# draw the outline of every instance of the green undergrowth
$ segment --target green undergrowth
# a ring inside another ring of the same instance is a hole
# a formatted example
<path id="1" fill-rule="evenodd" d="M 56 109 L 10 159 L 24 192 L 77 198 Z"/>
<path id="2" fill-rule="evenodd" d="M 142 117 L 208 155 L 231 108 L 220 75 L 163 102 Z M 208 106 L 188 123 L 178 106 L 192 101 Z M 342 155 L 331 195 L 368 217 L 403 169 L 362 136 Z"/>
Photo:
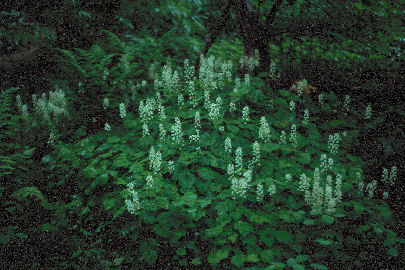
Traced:
<path id="1" fill-rule="evenodd" d="M 77 130 L 69 141 L 56 140 L 52 145 L 52 151 L 41 158 L 42 174 L 47 177 L 45 184 L 22 186 L 9 195 L 8 210 L 23 214 L 24 204 L 40 202 L 39 206 L 51 212 L 45 222 L 32 225 L 41 233 L 46 233 L 54 239 L 65 230 L 71 234 L 77 245 L 67 246 L 68 257 L 53 258 L 60 268 L 107 269 L 228 269 L 335 269 L 337 265 L 344 265 L 346 269 L 361 269 L 368 265 L 370 256 L 376 257 L 378 266 L 383 267 L 385 262 L 397 256 L 402 240 L 384 225 L 392 223 L 391 213 L 385 201 L 373 199 L 370 188 L 361 187 L 363 160 L 348 153 L 348 148 L 356 142 L 359 124 L 365 108 L 347 114 L 333 92 L 321 93 L 324 98 L 320 102 L 318 96 L 298 95 L 282 88 L 271 93 L 260 78 L 235 79 L 226 74 L 233 70 L 218 59 L 206 58 L 205 70 L 198 80 L 191 69 L 178 69 L 165 66 L 160 78 L 142 85 L 147 91 L 141 103 L 151 109 L 141 109 L 140 98 L 124 100 L 109 93 L 100 97 L 96 103 L 100 105 L 106 96 L 112 100 L 109 106 L 99 108 L 106 117 L 105 129 L 89 135 L 85 126 Z M 1 240 L 3 245 L 33 237 L 35 230 L 27 230 L 25 234 L 9 228 L 8 233 L 3 233 Z M 328 184 L 333 190 L 333 197 L 315 195 L 315 172 L 318 168 L 322 191 Z M 301 189 L 303 173 L 308 180 L 307 194 Z M 339 140 L 331 144 L 327 137 L 338 133 Z M 241 167 L 235 156 L 238 148 L 242 150 Z M 261 117 L 265 117 L 269 128 L 262 128 Z M 259 144 L 260 154 L 252 150 L 255 142 Z M 325 163 L 323 153 L 334 163 Z M 225 147 L 225 139 L 230 138 L 231 146 Z M 234 164 L 235 171 L 229 172 L 229 164 Z M 309 118 L 304 118 L 304 109 L 309 111 Z M 181 129 L 175 127 L 176 121 L 180 121 Z M 337 183 L 337 178 L 341 178 L 341 188 Z M 248 104 L 248 113 L 242 113 Z M 197 110 L 201 117 L 196 120 Z"/>

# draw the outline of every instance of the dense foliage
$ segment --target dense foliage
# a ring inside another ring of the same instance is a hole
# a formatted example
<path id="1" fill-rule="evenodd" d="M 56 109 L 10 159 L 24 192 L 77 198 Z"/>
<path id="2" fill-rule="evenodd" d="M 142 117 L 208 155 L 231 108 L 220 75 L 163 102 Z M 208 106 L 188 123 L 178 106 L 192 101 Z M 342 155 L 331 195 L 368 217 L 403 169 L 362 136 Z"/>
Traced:
<path id="1" fill-rule="evenodd" d="M 403 198 L 404 147 L 403 66 L 403 13 L 397 1 L 234 1 L 229 18 L 206 55 L 200 55 L 228 2 L 223 0 L 163 1 L 61 1 L 14 4 L 5 1 L 0 17 L 0 67 L 1 73 L 0 116 L 0 235 L 1 269 L 338 269 L 399 269 L 404 265 Z M 270 28 L 274 36 L 269 40 L 268 53 L 272 60 L 267 73 L 254 73 L 261 55 L 249 55 L 238 13 L 242 2 L 250 4 L 258 20 L 266 21 L 266 14 L 279 2 L 280 7 Z"/>

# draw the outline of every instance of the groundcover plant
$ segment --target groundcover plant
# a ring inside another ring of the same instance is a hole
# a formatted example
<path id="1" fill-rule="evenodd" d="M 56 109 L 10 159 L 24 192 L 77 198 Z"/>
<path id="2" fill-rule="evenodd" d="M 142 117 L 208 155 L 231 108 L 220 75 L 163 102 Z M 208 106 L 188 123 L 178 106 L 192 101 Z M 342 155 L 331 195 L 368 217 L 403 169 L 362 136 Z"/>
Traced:
<path id="1" fill-rule="evenodd" d="M 35 187 L 20 189 L 13 194 L 15 198 L 28 197 L 27 192 L 43 202 L 44 207 L 56 210 L 61 220 L 63 212 L 69 216 L 68 223 L 82 236 L 80 243 L 59 267 L 103 267 L 110 269 L 334 269 L 343 265 L 345 269 L 362 269 L 371 255 L 389 259 L 398 256 L 398 250 L 404 240 L 397 237 L 396 233 L 383 226 L 391 221 L 391 213 L 385 202 L 373 199 L 377 184 L 362 177 L 362 160 L 349 154 L 345 149 L 354 139 L 358 125 L 355 119 L 342 119 L 349 109 L 347 100 L 342 105 L 332 91 L 308 95 L 299 90 L 293 92 L 285 90 L 270 91 L 260 78 L 250 77 L 248 73 L 242 78 L 234 78 L 234 63 L 216 58 L 201 56 L 201 65 L 197 75 L 189 61 L 185 60 L 182 69 L 166 63 L 160 74 L 154 74 L 154 80 L 139 82 L 131 91 L 134 96 L 139 88 L 148 89 L 144 98 L 115 99 L 111 96 L 97 96 L 107 117 L 103 130 L 91 135 L 80 129 L 74 135 L 78 142 L 49 141 L 54 151 L 44 156 L 41 161 L 50 179 L 58 180 L 58 188 L 68 195 L 55 209 Z M 43 224 L 47 230 L 60 230 L 67 225 L 57 221 Z M 383 181 L 395 182 L 396 168 L 383 172 Z M 371 106 L 351 113 L 362 115 L 366 122 L 372 115 Z M 382 267 L 383 260 L 375 263 L 376 267 Z M 298 87 L 306 86 L 304 81 Z"/>

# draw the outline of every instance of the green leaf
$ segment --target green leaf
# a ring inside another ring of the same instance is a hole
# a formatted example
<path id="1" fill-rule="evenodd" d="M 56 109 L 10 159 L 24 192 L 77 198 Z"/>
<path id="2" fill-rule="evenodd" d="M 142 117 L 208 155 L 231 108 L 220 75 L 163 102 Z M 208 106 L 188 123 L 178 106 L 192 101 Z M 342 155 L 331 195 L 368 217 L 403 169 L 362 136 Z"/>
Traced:
<path id="1" fill-rule="evenodd" d="M 233 265 L 234 265 L 238 268 L 239 268 L 243 267 L 245 260 L 246 262 L 245 257 L 246 256 L 242 254 L 238 254 L 233 256 L 231 261 Z"/>
<path id="2" fill-rule="evenodd" d="M 215 178 L 215 174 L 212 170 L 211 168 L 205 167 L 199 167 L 197 171 L 199 176 L 203 179 L 206 180 L 214 180 Z"/>
<path id="3" fill-rule="evenodd" d="M 316 239 L 315 241 L 319 243 L 321 245 L 328 246 L 333 245 L 334 242 L 330 240 L 319 238 L 321 239 Z"/>
<path id="4" fill-rule="evenodd" d="M 197 199 L 197 195 L 196 195 L 192 192 L 186 192 L 181 199 L 181 201 L 185 201 L 183 202 L 190 207 L 193 207 L 194 206 Z"/>
<path id="5" fill-rule="evenodd" d="M 7 234 L 0 234 L 0 244 L 3 245 L 7 245 L 10 241 L 11 240 L 9 235 Z"/>
<path id="6" fill-rule="evenodd" d="M 273 246 L 274 242 L 274 237 L 264 232 L 259 233 L 260 235 L 260 241 L 261 241 L 266 244 L 267 247 L 269 248 Z"/>
<path id="7" fill-rule="evenodd" d="M 186 255 L 187 251 L 186 253 L 186 249 L 182 248 L 178 248 L 176 251 L 177 254 L 181 256 L 182 256 Z"/>
<path id="8" fill-rule="evenodd" d="M 325 266 L 320 264 L 312 263 L 314 264 L 310 264 L 311 267 L 315 269 L 318 269 L 327 270 L 329 269 Z"/>
<path id="9" fill-rule="evenodd" d="M 249 223 L 240 221 L 234 224 L 234 228 L 240 233 L 242 237 L 246 237 L 249 233 L 253 231 L 253 226 Z"/>
<path id="10" fill-rule="evenodd" d="M 387 253 L 388 253 L 388 255 L 396 257 L 397 255 L 398 257 L 398 251 L 394 248 L 390 248 L 392 249 L 389 249 Z"/>
<path id="11" fill-rule="evenodd" d="M 212 238 L 210 237 L 215 237 L 221 234 L 223 229 L 223 227 L 218 225 L 219 226 L 216 226 L 212 228 L 206 229 L 205 232 L 207 236 L 207 237 Z"/>
<path id="12" fill-rule="evenodd" d="M 330 225 L 331 224 L 334 222 L 334 217 L 327 215 L 322 215 L 321 220 L 322 221 Z"/>
<path id="13" fill-rule="evenodd" d="M 265 249 L 267 250 L 263 250 L 260 254 L 260 258 L 264 261 L 262 262 L 268 263 L 272 262 L 274 260 L 275 254 L 273 250 L 271 249 Z"/>
<path id="14" fill-rule="evenodd" d="M 137 121 L 132 119 L 126 119 L 123 121 L 124 127 L 129 129 L 134 128 L 134 129 L 138 127 L 139 125 Z"/>
<path id="15" fill-rule="evenodd" d="M 80 255 L 83 251 L 84 250 L 77 250 L 72 254 L 71 258 L 74 258 Z"/>
<path id="16" fill-rule="evenodd" d="M 142 253 L 142 259 L 150 266 L 151 266 L 155 264 L 157 258 L 157 254 L 155 250 L 151 249 Z"/>
<path id="17" fill-rule="evenodd" d="M 98 174 L 98 170 L 96 168 L 88 166 L 89 167 L 84 168 L 82 171 L 82 172 L 84 176 L 85 177 L 89 179 L 91 179 L 95 178 Z"/>
<path id="18" fill-rule="evenodd" d="M 20 238 L 24 238 L 25 239 L 29 237 L 25 234 L 23 233 L 22 233 L 16 233 L 16 236 Z"/>
<path id="19" fill-rule="evenodd" d="M 212 250 L 208 256 L 208 262 L 209 262 L 211 266 L 215 267 L 220 261 L 227 258 L 229 254 L 229 248 L 222 248 L 218 250 Z"/>
<path id="20" fill-rule="evenodd" d="M 303 265 L 299 264 L 294 264 L 293 267 L 294 270 L 305 270 L 305 267 Z"/>
<path id="21" fill-rule="evenodd" d="M 292 241 L 292 237 L 290 233 L 286 231 L 275 231 L 274 234 L 277 240 L 278 241 L 284 243 L 288 243 Z"/>
<path id="22" fill-rule="evenodd" d="M 197 266 L 201 265 L 201 258 L 199 257 L 195 258 L 191 261 L 191 264 Z"/>
<path id="23" fill-rule="evenodd" d="M 116 258 L 115 260 L 114 258 L 113 264 L 117 266 L 122 264 L 122 262 L 126 259 L 124 258 Z"/>
<path id="24" fill-rule="evenodd" d="M 305 219 L 303 223 L 306 225 L 312 225 L 316 224 L 316 221 L 312 219 Z"/>
<path id="25" fill-rule="evenodd" d="M 383 245 L 386 246 L 390 246 L 394 244 L 396 242 L 395 238 L 388 238 L 384 241 Z"/>
<path id="26" fill-rule="evenodd" d="M 297 157 L 297 161 L 298 161 L 304 164 L 310 164 L 311 160 L 311 154 L 309 153 L 300 153 L 298 159 Z"/>
<path id="27" fill-rule="evenodd" d="M 246 258 L 247 261 L 250 262 L 254 263 L 259 262 L 259 258 L 258 258 L 257 254 L 248 254 Z"/>

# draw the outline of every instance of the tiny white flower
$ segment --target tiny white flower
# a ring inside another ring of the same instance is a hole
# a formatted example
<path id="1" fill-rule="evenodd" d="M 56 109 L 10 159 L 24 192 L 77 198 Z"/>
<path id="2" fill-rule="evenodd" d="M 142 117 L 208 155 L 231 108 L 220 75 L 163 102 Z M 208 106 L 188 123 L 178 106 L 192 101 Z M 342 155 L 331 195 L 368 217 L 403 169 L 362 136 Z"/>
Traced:
<path id="1" fill-rule="evenodd" d="M 265 117 L 263 117 L 265 116 L 261 117 L 261 125 L 259 129 L 259 138 L 264 140 L 265 144 L 270 138 L 270 128 L 268 123 Z"/>
<path id="2" fill-rule="evenodd" d="M 395 181 L 397 177 L 397 168 L 396 166 L 392 166 L 389 178 L 390 184 L 391 186 L 394 185 Z"/>
<path id="3" fill-rule="evenodd" d="M 264 185 L 261 184 L 257 185 L 257 189 L 256 191 L 257 197 L 257 201 L 259 202 L 263 202 L 264 193 L 263 192 L 263 186 Z"/>
<path id="4" fill-rule="evenodd" d="M 295 109 L 295 102 L 294 101 L 290 101 L 290 111 L 294 111 Z"/>
<path id="5" fill-rule="evenodd" d="M 246 106 L 243 108 L 242 115 L 242 121 L 245 123 L 243 124 L 247 124 L 247 123 L 249 120 L 249 108 L 250 107 Z"/>
<path id="6" fill-rule="evenodd" d="M 323 100 L 324 98 L 323 94 L 320 94 L 318 98 L 319 99 L 319 103 L 322 105 L 323 104 Z"/>
<path id="7" fill-rule="evenodd" d="M 169 171 L 173 172 L 175 168 L 174 167 L 174 161 L 170 161 L 172 160 L 168 161 L 168 167 Z"/>
<path id="8" fill-rule="evenodd" d="M 108 98 L 104 98 L 103 101 L 103 108 L 106 109 L 108 108 L 109 104 L 109 99 Z"/>
<path id="9" fill-rule="evenodd" d="M 235 162 L 236 172 L 236 173 L 240 173 L 242 169 L 242 148 L 240 147 L 238 147 L 235 152 L 236 156 Z"/>
<path id="10" fill-rule="evenodd" d="M 304 119 L 302 121 L 303 125 L 307 125 L 309 121 L 309 113 L 308 109 L 305 109 L 304 114 Z"/>
<path id="11" fill-rule="evenodd" d="M 143 137 L 148 136 L 150 135 L 148 126 L 145 122 L 143 125 Z"/>
<path id="12" fill-rule="evenodd" d="M 285 177 L 286 182 L 290 182 L 292 179 L 292 175 L 290 174 L 286 174 Z"/>
<path id="13" fill-rule="evenodd" d="M 296 126 L 294 123 L 291 127 L 291 130 L 289 140 L 292 144 L 294 148 L 297 146 L 297 139 Z"/>
<path id="14" fill-rule="evenodd" d="M 104 129 L 109 132 L 110 130 L 111 132 L 111 128 L 109 124 L 107 123 L 105 123 L 105 125 Z"/>
<path id="15" fill-rule="evenodd" d="M 270 196 L 274 195 L 276 192 L 276 186 L 274 184 L 270 184 L 268 188 L 268 192 Z"/>
<path id="16" fill-rule="evenodd" d="M 230 177 L 234 176 L 235 171 L 234 170 L 234 165 L 235 164 L 231 163 L 229 164 L 228 165 L 227 172 Z"/>
<path id="17" fill-rule="evenodd" d="M 283 131 L 281 131 L 280 138 L 280 143 L 282 144 L 286 144 L 286 133 L 283 129 Z"/>
<path id="18" fill-rule="evenodd" d="M 350 101 L 350 97 L 351 96 L 347 95 L 346 94 L 343 107 L 346 114 L 350 109 L 349 106 Z"/>
<path id="19" fill-rule="evenodd" d="M 368 105 L 365 112 L 364 119 L 370 119 L 370 118 L 372 114 L 371 108 L 371 104 L 368 104 Z"/>
<path id="20" fill-rule="evenodd" d="M 125 105 L 124 103 L 120 103 L 119 107 L 120 115 L 121 118 L 125 118 L 126 116 L 126 112 Z"/>
<path id="21" fill-rule="evenodd" d="M 153 184 L 154 182 L 153 177 L 152 175 L 148 175 L 146 178 L 146 184 L 148 188 L 153 188 Z"/>
<path id="22" fill-rule="evenodd" d="M 230 112 L 232 112 L 236 110 L 236 106 L 234 102 L 231 101 L 230 104 Z"/>
<path id="23" fill-rule="evenodd" d="M 225 140 L 225 152 L 233 153 L 232 152 L 232 147 L 231 140 L 228 136 Z"/>
<path id="24" fill-rule="evenodd" d="M 309 181 L 305 174 L 302 174 L 300 177 L 300 184 L 298 190 L 303 192 L 308 191 L 310 186 Z"/>

